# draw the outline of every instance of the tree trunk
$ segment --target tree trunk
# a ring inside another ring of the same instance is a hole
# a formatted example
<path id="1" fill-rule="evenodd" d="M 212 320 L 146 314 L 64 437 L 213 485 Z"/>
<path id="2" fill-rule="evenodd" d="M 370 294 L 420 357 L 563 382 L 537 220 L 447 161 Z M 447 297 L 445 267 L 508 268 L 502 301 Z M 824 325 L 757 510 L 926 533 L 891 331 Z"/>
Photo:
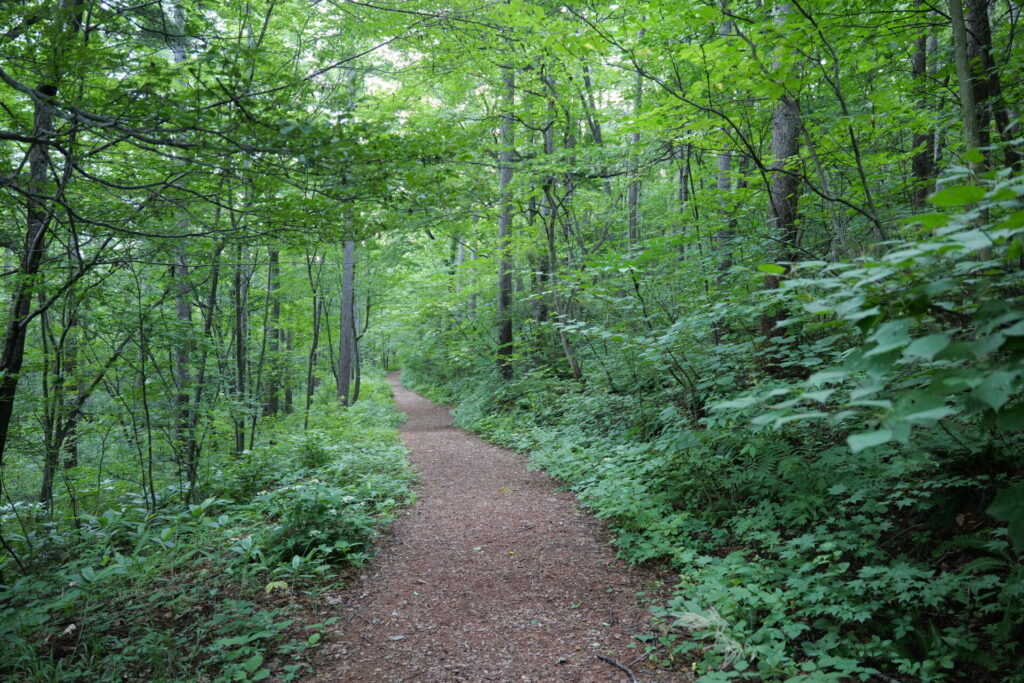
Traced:
<path id="1" fill-rule="evenodd" d="M 777 237 L 782 246 L 778 251 L 785 262 L 795 260 L 797 249 L 797 214 L 799 181 L 798 176 L 786 167 L 790 159 L 797 155 L 799 147 L 800 116 L 798 101 L 787 92 L 782 95 L 773 112 L 771 148 L 772 158 L 772 174 L 769 194 L 771 205 L 771 223 L 769 232 Z M 760 318 L 761 334 L 766 337 L 776 336 L 779 332 L 777 325 L 782 313 L 765 313 Z M 778 25 L 784 25 L 790 8 L 787 2 L 776 9 L 775 20 Z M 765 288 L 770 290 L 779 288 L 780 277 L 771 273 L 765 279 Z M 769 349 L 769 372 L 778 371 L 778 362 Z"/>
<path id="2" fill-rule="evenodd" d="M 346 406 L 350 405 L 350 391 L 354 346 L 354 242 L 350 240 L 345 240 L 344 245 L 341 314 L 340 321 L 339 360 L 337 378 L 337 398 L 339 402 Z"/>
<path id="3" fill-rule="evenodd" d="M 681 257 L 685 253 L 682 239 L 685 235 L 685 213 L 689 197 L 689 189 L 691 168 L 690 163 L 692 148 L 689 143 L 675 147 L 675 155 L 679 163 L 677 174 L 677 208 L 679 216 L 679 221 L 675 232 L 679 240 L 679 251 Z"/>
<path id="4" fill-rule="evenodd" d="M 44 85 L 38 88 L 34 114 L 33 139 L 28 152 L 29 176 L 26 233 L 9 312 L 0 359 L 0 466 L 3 465 L 5 449 L 24 357 L 24 349 L 35 282 L 46 249 L 46 234 L 51 218 L 49 204 L 46 200 L 49 162 L 48 153 L 49 141 L 53 134 L 52 126 L 53 112 L 52 98 L 57 94 L 56 86 Z"/>
<path id="5" fill-rule="evenodd" d="M 243 248 L 240 243 L 236 248 L 235 265 L 233 284 L 234 324 L 235 362 L 234 375 L 234 392 L 237 405 L 234 410 L 240 411 L 234 418 L 235 454 L 239 455 L 245 450 L 246 444 L 245 410 L 247 403 L 248 325 L 247 315 L 248 299 L 248 276 L 243 271 Z"/>
<path id="6" fill-rule="evenodd" d="M 1016 136 L 1016 121 L 1010 116 L 1003 97 L 1001 79 L 993 54 L 991 30 L 989 15 L 990 0 L 966 0 L 967 17 L 968 49 L 972 71 L 972 84 L 979 117 L 979 133 L 982 146 L 987 146 L 991 143 L 988 131 L 990 121 L 995 120 L 998 135 L 1003 144 L 1004 162 L 1007 166 L 1020 170 L 1021 158 L 1015 145 L 1006 143 Z"/>
<path id="7" fill-rule="evenodd" d="M 635 245 L 640 239 L 639 220 L 639 208 L 640 182 L 637 178 L 638 170 L 638 162 L 637 155 L 639 150 L 640 132 L 633 132 L 630 137 L 632 161 L 631 178 L 627 193 L 627 213 L 628 245 Z M 637 125 L 637 121 L 641 109 L 643 89 L 643 80 L 641 74 L 637 72 L 634 86 L 633 117 L 633 126 Z M 642 39 L 646 33 L 645 29 L 641 29 L 638 36 L 638 40 Z"/>
<path id="8" fill-rule="evenodd" d="M 175 441 L 179 450 L 180 464 L 183 468 L 189 487 L 188 497 L 190 502 L 198 502 L 196 462 L 193 457 L 193 440 L 190 436 L 192 420 L 190 401 L 190 393 L 193 389 L 191 371 L 192 333 L 191 287 L 189 273 L 188 256 L 183 246 L 179 246 L 175 251 L 175 263 L 172 269 L 175 291 L 175 315 L 178 325 L 178 341 L 174 350 L 173 376 L 176 393 L 175 402 L 176 406 Z"/>
<path id="9" fill-rule="evenodd" d="M 270 300 L 269 342 L 268 365 L 267 397 L 264 407 L 264 415 L 276 415 L 280 410 L 279 399 L 281 379 L 280 366 L 280 353 L 282 332 L 280 328 L 280 313 L 281 309 L 278 295 L 280 268 L 279 251 L 275 249 L 269 249 L 268 261 L 267 295 Z"/>
<path id="10" fill-rule="evenodd" d="M 973 77 L 969 59 L 967 30 L 965 25 L 961 0 L 948 0 L 954 50 L 954 58 L 958 81 L 958 88 L 966 150 L 978 150 L 982 145 L 977 106 L 972 81 Z M 971 162 L 972 167 L 977 171 L 983 170 L 979 162 Z"/>
<path id="11" fill-rule="evenodd" d="M 290 379 L 291 373 L 286 371 L 282 366 L 281 380 L 284 386 L 284 414 L 292 414 L 294 411 L 294 397 L 293 388 Z M 284 337 L 286 353 L 285 363 L 289 363 L 292 357 L 293 347 L 293 337 L 291 332 L 287 330 L 281 330 Z"/>
<path id="12" fill-rule="evenodd" d="M 511 298 L 512 280 L 510 250 L 512 217 L 512 206 L 508 187 L 512 180 L 513 174 L 512 164 L 514 140 L 513 114 L 515 90 L 514 72 L 506 66 L 503 70 L 503 81 L 506 89 L 503 98 L 504 108 L 500 130 L 501 148 L 499 155 L 499 195 L 500 211 L 498 225 L 499 266 L 498 271 L 497 335 L 497 363 L 499 372 L 503 378 L 508 379 L 512 377 L 513 334 L 511 312 Z"/>
<path id="13" fill-rule="evenodd" d="M 915 151 L 912 160 L 912 172 L 914 184 L 912 190 L 912 206 L 917 209 L 922 209 L 925 205 L 925 200 L 931 189 L 935 172 L 933 162 L 934 151 L 932 147 L 934 139 L 933 131 L 929 129 L 914 131 L 912 144 Z M 912 58 L 912 68 L 916 86 L 919 92 L 917 106 L 922 113 L 928 111 L 927 87 L 928 79 L 928 56 L 927 35 L 923 34 L 917 38 L 915 51 Z M 920 1 L 916 5 L 919 10 L 922 5 Z"/>
<path id="14" fill-rule="evenodd" d="M 573 376 L 578 381 L 582 379 L 582 371 L 573 346 L 565 330 L 565 325 L 568 321 L 566 313 L 562 309 L 558 285 L 559 267 L 556 239 L 556 222 L 558 218 L 558 207 L 553 198 L 555 178 L 552 174 L 543 179 L 543 194 L 540 207 L 540 214 L 546 236 L 546 254 L 543 261 L 546 266 L 545 280 L 550 292 L 550 297 L 556 316 L 556 326 L 560 344 Z M 549 77 L 546 81 L 549 92 L 549 107 L 550 125 L 545 128 L 543 139 L 544 154 L 547 158 L 554 154 L 554 100 L 556 93 L 553 80 Z M 548 312 L 545 306 L 545 318 Z"/>
<path id="15" fill-rule="evenodd" d="M 308 429 L 309 421 L 309 414 L 316 387 L 314 373 L 315 368 L 317 361 L 320 335 L 321 313 L 321 300 L 318 294 L 314 292 L 313 297 L 313 319 L 312 338 L 307 367 L 306 386 L 305 414 L 304 419 L 304 430 Z"/>

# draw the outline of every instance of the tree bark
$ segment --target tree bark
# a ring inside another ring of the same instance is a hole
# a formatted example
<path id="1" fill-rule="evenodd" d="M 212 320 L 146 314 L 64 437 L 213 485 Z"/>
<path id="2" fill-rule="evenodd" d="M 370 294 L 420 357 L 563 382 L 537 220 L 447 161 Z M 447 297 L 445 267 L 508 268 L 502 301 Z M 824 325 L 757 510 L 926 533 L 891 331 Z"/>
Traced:
<path id="1" fill-rule="evenodd" d="M 976 150 L 982 146 L 977 107 L 972 81 L 973 77 L 969 59 L 967 29 L 965 24 L 961 0 L 948 0 L 954 50 L 954 58 L 958 81 L 958 88 L 966 150 Z M 972 167 L 980 171 L 983 166 L 977 162 L 971 162 Z"/>
<path id="2" fill-rule="evenodd" d="M 1021 158 L 1015 145 L 1006 143 L 1016 136 L 1016 123 L 1010 115 L 1004 100 L 1000 75 L 993 55 L 991 29 L 989 17 L 990 0 L 966 0 L 968 49 L 972 74 L 972 85 L 977 110 L 980 141 L 983 146 L 990 145 L 989 124 L 994 120 L 999 138 L 1004 144 L 1004 164 L 1020 171 Z"/>
<path id="3" fill-rule="evenodd" d="M 270 249 L 268 259 L 267 295 L 270 299 L 270 315 L 267 396 L 264 408 L 264 415 L 276 415 L 280 410 L 279 399 L 281 379 L 280 374 L 280 356 L 282 332 L 280 328 L 280 315 L 281 309 L 278 295 L 280 268 L 279 253 L 278 249 Z"/>
<path id="4" fill-rule="evenodd" d="M 24 349 L 36 279 L 45 253 L 47 232 L 51 218 L 50 205 L 46 198 L 49 160 L 48 152 L 49 142 L 52 137 L 53 99 L 57 92 L 56 86 L 42 85 L 37 89 L 34 116 L 33 139 L 28 152 L 29 175 L 26 232 L 6 326 L 0 362 L 0 466 L 3 465 L 5 449 L 24 357 Z"/>
<path id="5" fill-rule="evenodd" d="M 786 91 L 778 101 L 773 112 L 771 148 L 772 158 L 772 174 L 769 192 L 771 207 L 771 223 L 769 232 L 777 237 L 782 246 L 780 256 L 787 262 L 795 260 L 798 245 L 797 218 L 799 179 L 796 174 L 786 169 L 787 164 L 791 158 L 797 155 L 799 148 L 800 115 L 798 101 Z M 776 336 L 779 332 L 777 325 L 782 313 L 764 313 L 760 318 L 761 334 L 766 337 Z M 786 2 L 775 10 L 775 22 L 781 26 L 785 24 L 790 8 Z M 780 282 L 779 275 L 769 274 L 765 279 L 765 289 L 778 289 Z M 769 372 L 778 371 L 778 362 L 769 349 Z"/>
<path id="6" fill-rule="evenodd" d="M 925 200 L 931 189 L 935 172 L 933 164 L 934 151 L 931 147 L 934 143 L 933 131 L 930 129 L 914 131 L 912 139 L 912 144 L 915 151 L 912 160 L 912 172 L 914 184 L 911 192 L 912 206 L 917 209 L 922 209 L 925 205 Z M 922 113 L 928 111 L 928 100 L 926 96 L 928 77 L 928 58 L 927 34 L 922 34 L 917 38 L 915 51 L 912 57 L 912 71 L 919 94 L 917 105 Z M 922 5 L 919 0 L 916 5 L 920 9 Z"/>
<path id="7" fill-rule="evenodd" d="M 345 240 L 344 247 L 342 285 L 342 297 L 340 323 L 339 358 L 337 380 L 337 398 L 339 402 L 346 406 L 350 405 L 350 394 L 354 348 L 354 240 Z"/>
<path id="8" fill-rule="evenodd" d="M 500 375 L 507 380 L 512 377 L 513 334 L 511 312 L 512 273 L 510 251 L 511 242 L 512 208 L 510 193 L 508 187 L 512 180 L 513 174 L 512 164 L 514 140 L 514 104 L 515 88 L 514 71 L 509 67 L 503 67 L 504 93 L 500 132 L 499 175 L 499 196 L 500 210 L 498 224 L 498 245 L 499 251 L 497 319 L 497 364 Z"/>
<path id="9" fill-rule="evenodd" d="M 239 455 L 245 450 L 246 442 L 245 416 L 247 401 L 248 329 L 248 276 L 243 270 L 243 248 L 240 243 L 236 248 L 232 295 L 234 308 L 234 396 L 237 404 L 235 408 L 238 412 L 234 420 L 235 456 Z"/>
<path id="10" fill-rule="evenodd" d="M 629 245 L 635 245 L 640 239 L 640 233 L 639 224 L 640 220 L 639 211 L 640 182 L 637 177 L 638 171 L 638 164 L 637 155 L 639 150 L 640 132 L 633 132 L 630 137 L 632 161 L 631 178 L 627 193 L 627 237 Z M 643 80 L 641 74 L 637 72 L 634 85 L 633 118 L 633 124 L 635 127 L 641 109 L 643 90 Z M 641 29 L 638 36 L 638 40 L 642 39 L 646 33 L 646 29 Z"/>

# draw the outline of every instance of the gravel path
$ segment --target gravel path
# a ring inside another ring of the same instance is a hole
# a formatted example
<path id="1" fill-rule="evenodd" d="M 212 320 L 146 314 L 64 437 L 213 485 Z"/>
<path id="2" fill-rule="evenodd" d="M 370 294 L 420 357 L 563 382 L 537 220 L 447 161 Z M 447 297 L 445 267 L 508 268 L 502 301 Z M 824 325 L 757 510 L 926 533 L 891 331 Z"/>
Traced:
<path id="1" fill-rule="evenodd" d="M 396 521 L 372 564 L 354 584 L 325 597 L 324 608 L 339 619 L 319 656 L 317 681 L 629 681 L 628 675 L 596 655 L 602 655 L 628 665 L 644 651 L 627 647 L 647 626 L 647 610 L 636 598 L 637 591 L 652 590 L 663 576 L 629 567 L 615 558 L 601 523 L 577 511 L 573 494 L 557 491 L 555 483 L 543 474 L 525 471 L 524 458 L 452 426 L 449 411 L 402 387 L 391 375 L 397 406 L 409 416 L 401 431 L 419 475 L 418 503 Z M 633 667 L 639 681 L 685 681 L 688 676 L 646 669 L 641 661 Z"/>

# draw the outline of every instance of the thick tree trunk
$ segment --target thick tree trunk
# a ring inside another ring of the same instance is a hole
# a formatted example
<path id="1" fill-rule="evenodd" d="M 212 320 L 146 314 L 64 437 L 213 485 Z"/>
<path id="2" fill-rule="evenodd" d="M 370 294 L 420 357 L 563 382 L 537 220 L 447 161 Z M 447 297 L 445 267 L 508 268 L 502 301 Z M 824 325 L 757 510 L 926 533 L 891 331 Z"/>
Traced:
<path id="1" fill-rule="evenodd" d="M 780 98 L 773 112 L 771 148 L 772 158 L 772 174 L 769 192 L 771 207 L 771 223 L 769 232 L 781 242 L 781 249 L 777 250 L 783 261 L 795 261 L 798 245 L 797 220 L 799 177 L 786 167 L 790 159 L 798 154 L 799 146 L 800 115 L 798 101 L 787 92 Z M 761 334 L 766 337 L 776 336 L 780 331 L 777 326 L 782 313 L 764 313 L 760 320 Z M 784 4 L 776 8 L 775 21 L 782 26 L 786 21 L 790 5 Z M 781 279 L 776 275 L 768 275 L 765 279 L 765 289 L 778 289 Z M 767 357 L 769 372 L 775 373 L 779 370 L 778 361 L 770 348 Z"/>
<path id="2" fill-rule="evenodd" d="M 798 153 L 799 141 L 800 117 L 797 100 L 785 94 L 777 104 L 772 116 L 772 135 L 771 148 L 773 161 L 770 194 L 772 217 L 772 232 L 782 243 L 782 255 L 784 260 L 791 261 L 796 257 L 797 247 L 797 214 L 799 179 L 797 174 L 786 168 L 788 161 Z"/>
<path id="3" fill-rule="evenodd" d="M 1001 78 L 993 55 L 991 29 L 989 17 L 990 0 L 966 0 L 967 18 L 968 53 L 972 70 L 972 86 L 979 119 L 979 132 L 981 144 L 986 147 L 991 142 L 988 130 L 990 121 L 994 120 L 999 138 L 1004 144 L 1004 163 L 1020 171 L 1021 159 L 1016 145 L 1006 143 L 1016 137 L 1017 123 L 1009 112 L 1003 96 Z"/>
<path id="4" fill-rule="evenodd" d="M 958 81 L 958 88 L 966 150 L 976 150 L 982 146 L 981 132 L 979 126 L 978 110 L 972 83 L 973 77 L 969 60 L 967 29 L 964 21 L 962 0 L 948 0 L 954 50 L 954 58 Z M 973 162 L 972 166 L 981 171 L 980 164 Z"/>

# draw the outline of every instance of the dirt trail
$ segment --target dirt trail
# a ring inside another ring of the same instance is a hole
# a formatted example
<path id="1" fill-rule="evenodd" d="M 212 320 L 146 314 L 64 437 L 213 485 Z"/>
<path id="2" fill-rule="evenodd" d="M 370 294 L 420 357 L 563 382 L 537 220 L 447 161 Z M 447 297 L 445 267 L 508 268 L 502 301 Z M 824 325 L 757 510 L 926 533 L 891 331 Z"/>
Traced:
<path id="1" fill-rule="evenodd" d="M 449 411 L 400 386 L 395 374 L 391 380 L 398 407 L 409 416 L 401 432 L 420 477 L 417 503 L 396 521 L 371 566 L 353 585 L 325 597 L 324 609 L 339 618 L 319 656 L 317 681 L 629 681 L 628 675 L 596 655 L 602 655 L 629 665 L 643 652 L 629 647 L 633 635 L 647 629 L 647 609 L 638 603 L 635 592 L 649 589 L 659 576 L 630 567 L 616 559 L 600 522 L 578 512 L 572 494 L 556 491 L 556 484 L 543 474 L 525 471 L 523 458 L 452 426 Z M 633 665 L 637 678 L 644 681 L 683 681 L 689 677 L 651 671 L 641 663 Z"/>

